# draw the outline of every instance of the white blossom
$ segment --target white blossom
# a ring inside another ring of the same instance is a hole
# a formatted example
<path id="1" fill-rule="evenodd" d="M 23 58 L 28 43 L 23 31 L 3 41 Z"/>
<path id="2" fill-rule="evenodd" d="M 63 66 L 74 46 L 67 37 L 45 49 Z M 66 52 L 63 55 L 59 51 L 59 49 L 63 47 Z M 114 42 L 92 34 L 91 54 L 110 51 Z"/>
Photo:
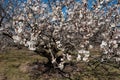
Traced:
<path id="1" fill-rule="evenodd" d="M 37 35 L 34 34 L 36 33 L 31 33 L 31 39 L 32 41 L 36 41 L 37 39 Z"/>
<path id="2" fill-rule="evenodd" d="M 91 45 L 88 46 L 90 47 L 88 48 L 93 49 L 93 46 Z"/>
<path id="3" fill-rule="evenodd" d="M 84 53 L 84 50 L 82 49 L 83 50 L 80 50 L 77 52 L 81 54 Z"/>
<path id="4" fill-rule="evenodd" d="M 79 53 L 77 56 L 77 61 L 80 61 L 81 59 L 81 55 Z"/>
<path id="5" fill-rule="evenodd" d="M 83 61 L 88 62 L 89 62 L 89 61 L 88 57 L 83 57 Z"/>
<path id="6" fill-rule="evenodd" d="M 112 22 L 111 27 L 115 27 L 115 24 L 113 23 Z"/>
<path id="7" fill-rule="evenodd" d="M 79 17 L 82 18 L 83 16 L 81 12 L 80 13 Z"/>
<path id="8" fill-rule="evenodd" d="M 119 62 L 120 60 L 120 58 L 119 57 L 115 57 L 116 62 Z"/>
<path id="9" fill-rule="evenodd" d="M 80 45 L 81 48 L 84 48 L 84 45 Z"/>
<path id="10" fill-rule="evenodd" d="M 71 61 L 72 60 L 72 56 L 68 54 L 66 56 L 68 61 Z"/>
<path id="11" fill-rule="evenodd" d="M 33 5 L 32 10 L 37 11 L 39 7 L 40 6 L 34 6 Z"/>
<path id="12" fill-rule="evenodd" d="M 12 37 L 15 43 L 17 43 L 21 41 L 21 37 L 17 36 L 14 36 Z"/>
<path id="13" fill-rule="evenodd" d="M 29 50 L 33 50 L 32 51 L 36 50 L 35 44 L 37 43 L 34 41 L 27 41 L 28 46 Z"/>
<path id="14" fill-rule="evenodd" d="M 108 54 L 108 51 L 106 50 L 102 53 L 104 54 Z"/>
<path id="15" fill-rule="evenodd" d="M 4 28 L 2 27 L 0 27 L 0 31 L 4 30 Z"/>
<path id="16" fill-rule="evenodd" d="M 24 20 L 25 19 L 24 16 L 19 16 L 19 20 Z"/>
<path id="17" fill-rule="evenodd" d="M 25 25 L 21 22 L 19 22 L 19 26 L 21 27 Z"/>
<path id="18" fill-rule="evenodd" d="M 55 63 L 56 62 L 56 58 L 54 58 L 53 60 L 52 58 L 52 63 Z"/>
<path id="19" fill-rule="evenodd" d="M 61 70 L 63 70 L 64 66 L 64 62 L 62 62 L 58 64 L 58 68 Z"/>
<path id="20" fill-rule="evenodd" d="M 59 42 L 61 41 L 56 41 L 57 47 L 59 48 L 63 45 Z"/>
<path id="21" fill-rule="evenodd" d="M 86 24 L 90 25 L 94 22 L 90 21 Z"/>
<path id="22" fill-rule="evenodd" d="M 32 18 L 33 14 L 31 13 L 29 13 L 28 16 L 30 18 Z"/>
<path id="23" fill-rule="evenodd" d="M 53 16 L 52 21 L 56 21 L 57 20 L 56 16 Z"/>
<path id="24" fill-rule="evenodd" d="M 42 6 L 42 7 L 47 8 L 48 6 L 48 5 L 43 3 Z"/>
<path id="25" fill-rule="evenodd" d="M 107 46 L 107 43 L 104 41 L 103 40 L 100 46 L 101 48 L 105 48 L 103 47 Z"/>

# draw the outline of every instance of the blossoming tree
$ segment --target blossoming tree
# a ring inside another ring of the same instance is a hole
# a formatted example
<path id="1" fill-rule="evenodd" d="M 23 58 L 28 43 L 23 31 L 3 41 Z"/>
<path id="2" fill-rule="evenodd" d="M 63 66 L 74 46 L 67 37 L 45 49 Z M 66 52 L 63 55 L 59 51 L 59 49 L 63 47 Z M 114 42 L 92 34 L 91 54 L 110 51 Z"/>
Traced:
<path id="1" fill-rule="evenodd" d="M 114 56 L 120 54 L 120 44 L 119 37 L 120 32 L 118 28 L 116 27 L 120 25 L 120 14 L 119 7 L 120 9 L 120 4 L 116 4 L 112 6 L 108 6 L 111 2 L 110 0 L 100 1 L 94 2 L 90 10 L 88 7 L 88 1 L 86 0 L 82 0 L 81 3 L 74 0 L 68 0 L 49 2 L 45 4 L 39 0 L 27 0 L 27 2 L 18 3 L 18 6 L 13 9 L 14 13 L 12 16 L 13 18 L 12 28 L 14 29 L 14 32 L 12 37 L 15 43 L 28 47 L 28 49 L 36 52 L 43 55 L 48 58 L 48 63 L 52 65 L 54 69 L 55 68 L 58 68 L 62 70 L 65 66 L 63 65 L 72 61 L 76 61 L 77 62 L 82 61 L 89 62 L 90 53 L 90 49 L 91 49 L 96 45 L 93 45 L 97 43 L 102 53 L 100 54 L 104 54 L 106 55 L 102 57 L 101 61 L 103 61 L 107 59 L 115 58 L 116 61 L 120 61 L 119 57 Z M 66 8 L 66 14 L 64 14 L 63 10 L 62 12 L 63 8 Z"/>

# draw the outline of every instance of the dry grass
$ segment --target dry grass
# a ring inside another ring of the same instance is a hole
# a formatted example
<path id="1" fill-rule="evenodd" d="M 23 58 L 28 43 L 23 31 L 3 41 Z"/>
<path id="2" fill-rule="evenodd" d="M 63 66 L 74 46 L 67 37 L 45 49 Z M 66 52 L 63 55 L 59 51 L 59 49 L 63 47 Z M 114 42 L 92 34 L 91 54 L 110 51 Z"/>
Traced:
<path id="1" fill-rule="evenodd" d="M 7 80 L 30 80 L 29 77 L 29 75 L 25 73 L 20 72 L 19 70 L 19 66 L 24 63 L 29 62 L 27 63 L 32 63 L 36 61 L 37 60 L 42 61 L 46 60 L 44 58 L 36 55 L 35 54 L 34 52 L 28 51 L 25 49 L 17 50 L 19 49 L 10 49 L 8 50 L 4 53 L 0 53 L 0 74 L 4 74 L 7 78 Z"/>
<path id="2" fill-rule="evenodd" d="M 7 80 L 31 80 L 29 74 L 30 73 L 25 73 L 21 72 L 19 68 L 22 64 L 27 63 L 32 63 L 36 61 L 42 62 L 46 62 L 46 58 L 36 55 L 34 52 L 28 51 L 28 50 L 24 48 L 24 49 L 19 50 L 15 48 L 10 49 L 3 53 L 0 53 L 0 77 L 6 78 L 4 79 Z M 88 63 L 85 63 L 81 62 L 76 66 L 80 69 L 79 70 L 78 72 L 71 72 L 71 79 L 76 80 L 120 80 L 120 69 L 115 67 L 115 64 L 110 63 L 111 65 L 105 63 L 101 63 L 97 62 L 94 64 L 92 63 L 96 61 L 95 59 L 94 61 L 91 61 L 88 66 Z M 45 79 L 50 80 L 70 80 L 67 78 L 63 78 L 65 77 L 58 78 L 57 79 L 56 74 L 50 74 L 54 76 L 49 76 L 46 74 L 44 74 L 44 75 L 37 79 L 38 80 L 47 80 Z M 97 56 L 99 55 L 99 51 L 97 51 L 91 50 L 92 54 Z M 2 78 L 0 78 L 0 80 L 2 80 Z M 35 80 L 34 78 L 33 80 Z M 46 77 L 48 78 L 45 78 Z"/>

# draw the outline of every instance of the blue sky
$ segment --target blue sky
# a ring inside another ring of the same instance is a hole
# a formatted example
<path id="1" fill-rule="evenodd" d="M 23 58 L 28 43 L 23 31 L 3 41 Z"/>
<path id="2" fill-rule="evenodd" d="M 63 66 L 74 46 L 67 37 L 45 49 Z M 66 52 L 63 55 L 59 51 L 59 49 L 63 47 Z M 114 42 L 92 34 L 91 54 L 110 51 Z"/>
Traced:
<path id="1" fill-rule="evenodd" d="M 88 7 L 90 10 L 93 3 L 95 3 L 97 0 L 88 0 Z M 112 0 L 112 2 L 111 3 L 109 3 L 109 6 L 111 6 L 115 4 L 118 2 L 118 0 Z M 43 3 L 47 3 L 48 2 L 48 0 L 41 0 Z M 65 7 L 62 10 L 65 13 L 66 8 Z M 27 0 L 18 0 L 18 1 L 27 1 Z M 9 0 L 5 0 L 5 2 L 8 2 Z M 75 1 L 81 1 L 81 0 L 75 0 Z M 49 1 L 53 1 L 53 0 L 49 0 Z M 14 1 L 14 0 L 13 0 Z M 57 1 L 57 0 L 56 1 Z M 59 1 L 59 0 L 58 0 Z"/>
<path id="2" fill-rule="evenodd" d="M 88 0 L 88 5 L 89 7 L 92 6 L 92 3 L 98 1 L 96 0 Z M 109 5 L 115 4 L 119 1 L 117 0 L 112 0 L 112 1 Z M 47 3 L 49 1 L 47 0 L 41 0 L 42 2 Z M 28 1 L 26 0 L 17 0 L 20 1 Z M 10 0 L 5 0 L 5 2 L 8 2 Z M 80 0 L 74 0 L 77 1 L 82 1 Z M 49 0 L 51 1 L 53 0 Z M 13 0 L 13 1 L 14 1 L 15 0 Z M 56 0 L 56 1 L 57 1 L 58 0 Z"/>
<path id="3" fill-rule="evenodd" d="M 96 2 L 98 0 L 88 0 L 88 7 L 91 8 L 93 2 Z M 112 2 L 108 4 L 111 5 L 116 4 L 118 1 L 119 0 L 112 0 Z M 41 0 L 45 3 L 47 3 L 49 1 L 47 0 Z M 82 1 L 80 0 L 75 0 L 78 1 Z"/>

